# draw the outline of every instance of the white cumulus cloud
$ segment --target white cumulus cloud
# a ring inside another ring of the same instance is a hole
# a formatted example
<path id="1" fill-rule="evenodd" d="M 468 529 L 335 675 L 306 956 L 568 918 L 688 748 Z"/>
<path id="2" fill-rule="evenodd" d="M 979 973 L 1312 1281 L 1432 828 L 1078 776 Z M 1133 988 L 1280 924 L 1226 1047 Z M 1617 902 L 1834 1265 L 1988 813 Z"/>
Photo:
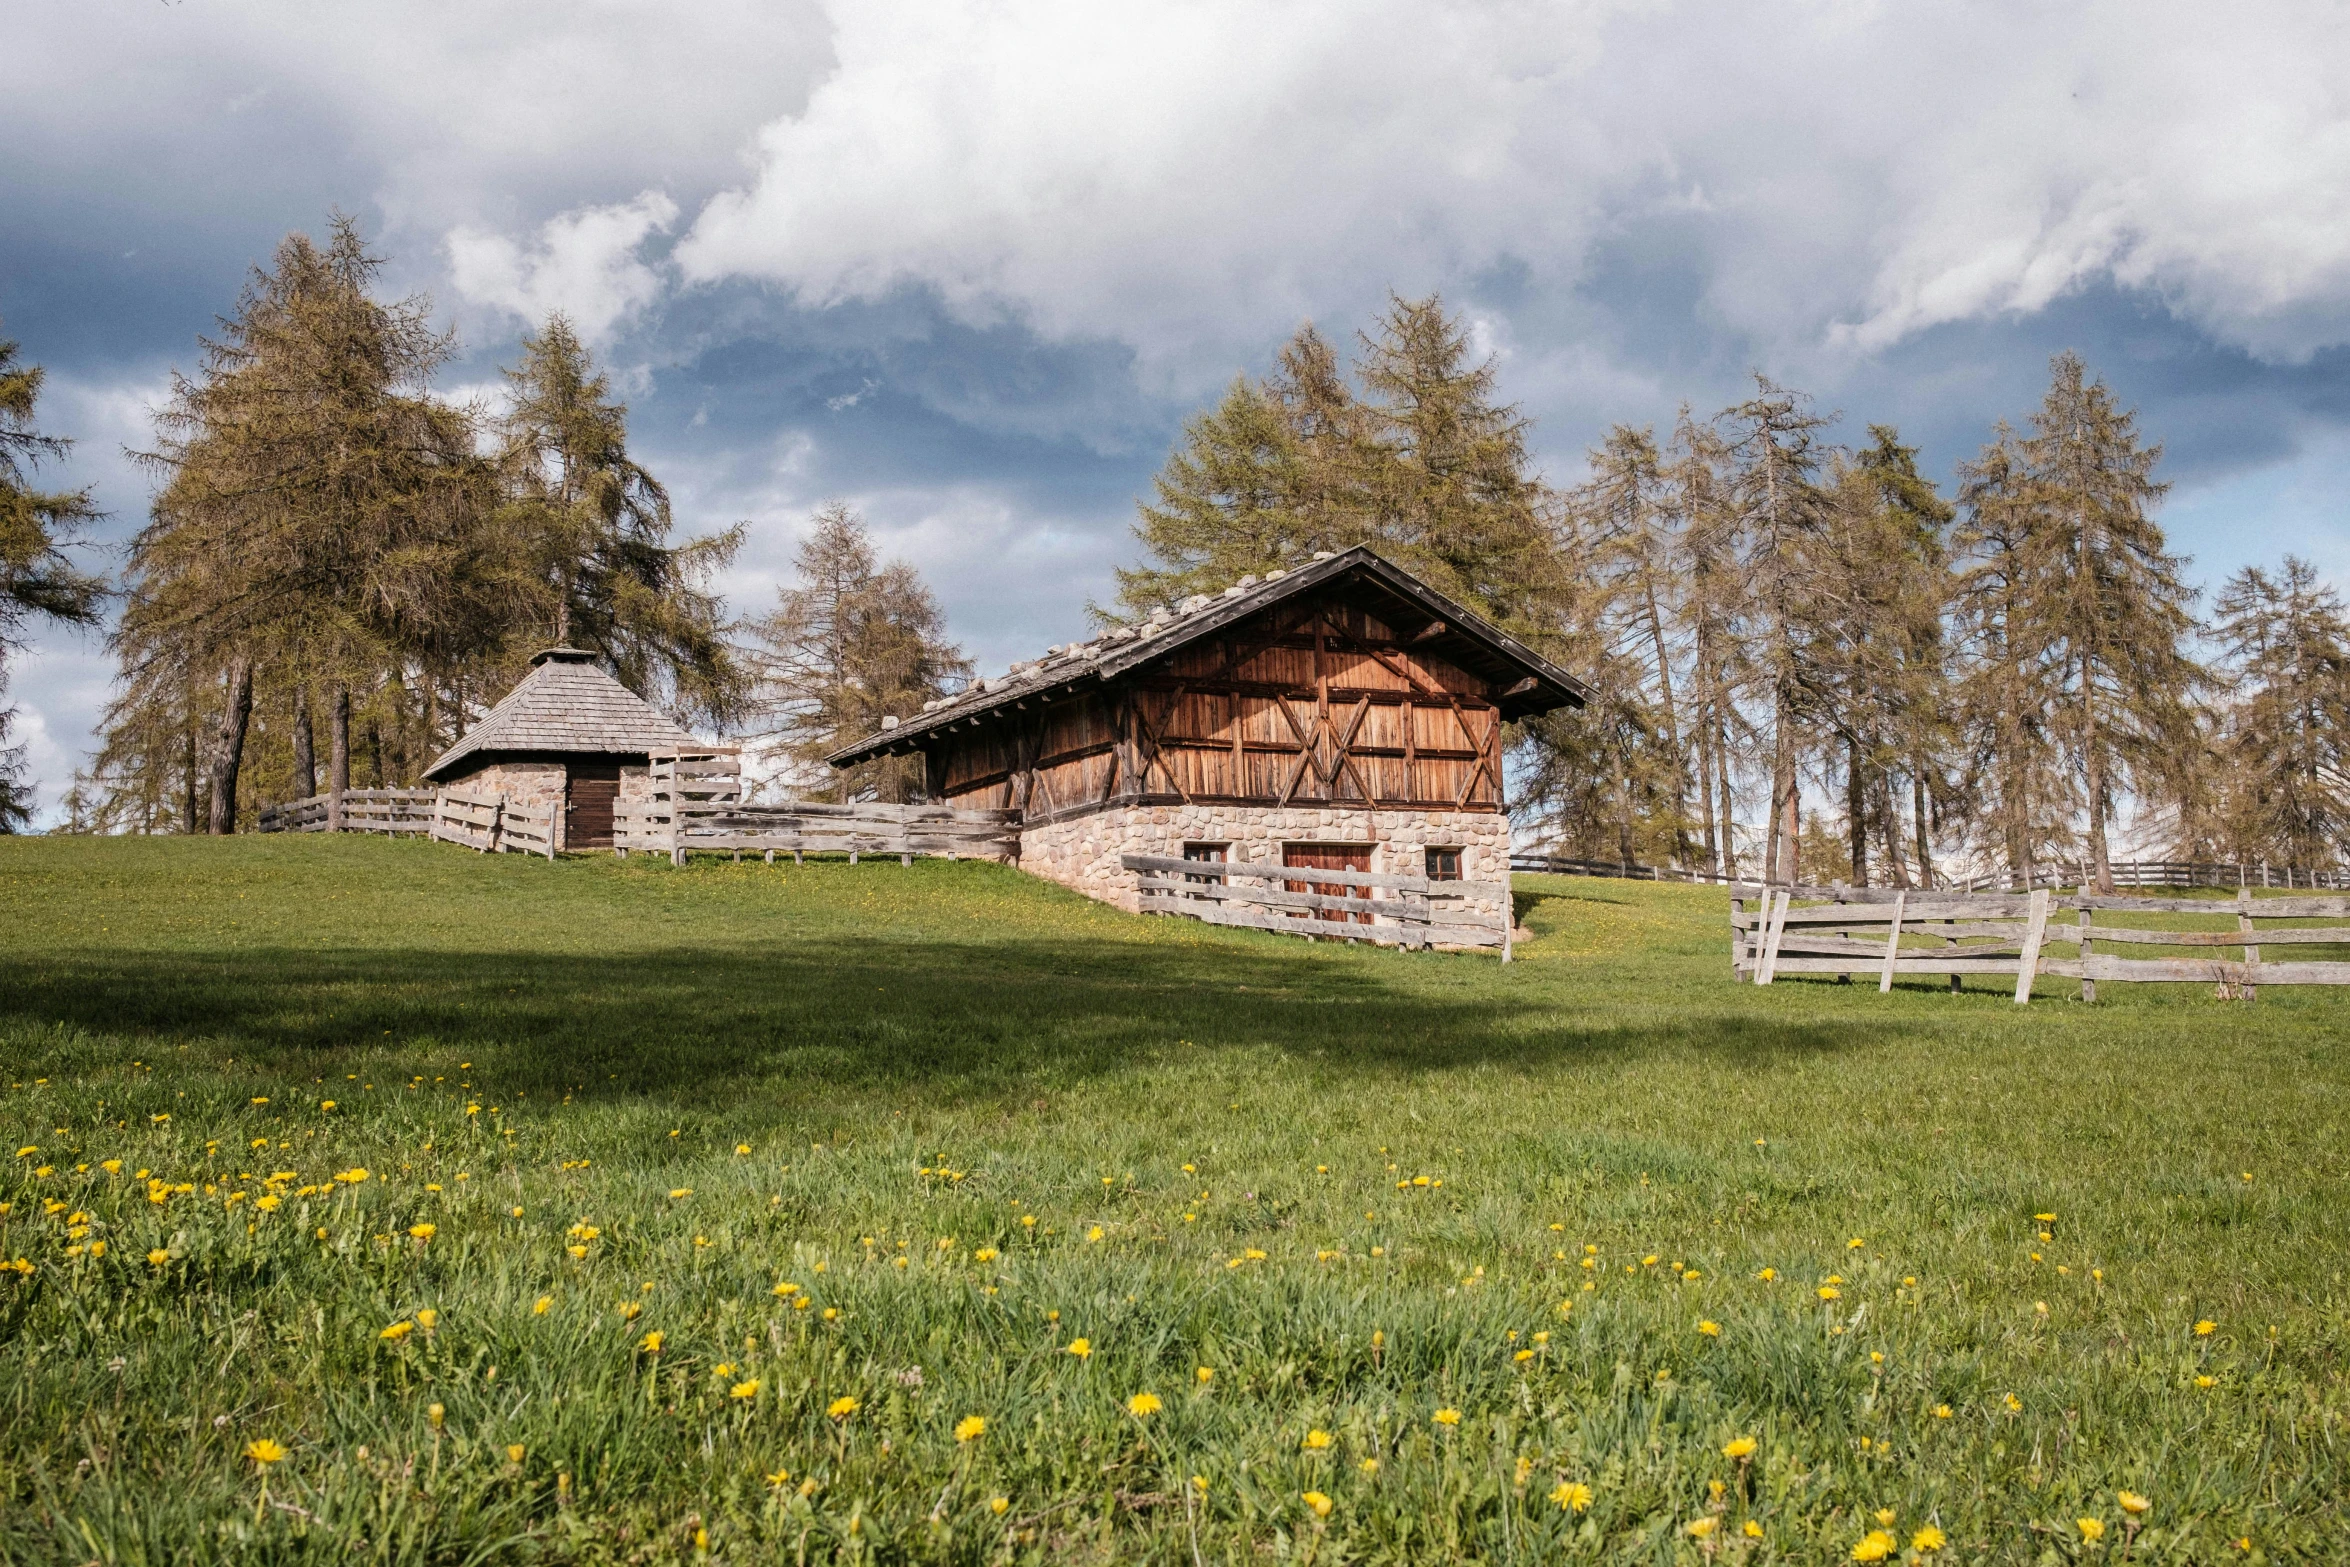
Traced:
<path id="1" fill-rule="evenodd" d="M 659 297 L 664 286 L 661 274 L 639 254 L 648 238 L 667 231 L 679 215 L 677 206 L 664 192 L 648 191 L 623 204 L 579 208 L 548 220 L 529 244 L 467 226 L 451 231 L 447 243 L 451 281 L 462 297 L 536 322 L 561 310 L 590 343 L 600 341 L 619 323 Z"/>
<path id="2" fill-rule="evenodd" d="M 675 255 L 689 278 L 764 278 L 817 305 L 923 285 L 974 317 L 1013 308 L 1050 332 L 1114 335 L 1158 356 L 1259 339 L 1300 316 L 1507 269 L 1545 285 L 1575 284 L 1599 247 L 1648 232 L 1667 235 L 1710 323 L 1772 343 L 1875 348 L 1941 322 L 2037 307 L 2095 280 L 2151 290 L 2228 342 L 2289 359 L 2350 332 L 2350 26 L 2329 0 L 2264 0 L 2222 8 L 2173 0 L 1807 1 L 1744 7 L 1617 0 L 1531 0 L 1470 7 L 1355 0 L 1105 7 L 1079 0 L 833 6 L 833 70 L 804 102 L 758 132 L 753 178 L 707 203 Z"/>

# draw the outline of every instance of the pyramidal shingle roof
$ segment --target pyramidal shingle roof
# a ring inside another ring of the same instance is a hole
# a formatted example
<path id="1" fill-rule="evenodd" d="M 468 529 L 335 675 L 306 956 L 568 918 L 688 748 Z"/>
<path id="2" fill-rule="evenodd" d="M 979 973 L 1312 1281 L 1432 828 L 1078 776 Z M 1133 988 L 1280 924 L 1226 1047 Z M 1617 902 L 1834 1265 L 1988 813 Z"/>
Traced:
<path id="1" fill-rule="evenodd" d="M 441 780 L 464 758 L 479 753 L 545 752 L 602 754 L 643 752 L 693 746 L 700 742 L 597 666 L 592 652 L 555 647 L 533 656 L 533 669 L 479 723 L 425 771 L 426 779 Z"/>

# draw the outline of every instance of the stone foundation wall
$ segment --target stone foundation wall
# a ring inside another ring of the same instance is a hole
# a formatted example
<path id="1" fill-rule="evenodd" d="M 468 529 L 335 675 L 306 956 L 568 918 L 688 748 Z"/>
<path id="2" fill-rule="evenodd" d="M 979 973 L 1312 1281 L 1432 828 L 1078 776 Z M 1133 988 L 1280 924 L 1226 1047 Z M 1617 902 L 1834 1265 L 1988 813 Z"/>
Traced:
<path id="1" fill-rule="evenodd" d="M 1427 847 L 1456 847 L 1462 850 L 1461 876 L 1469 882 L 1507 883 L 1509 831 L 1507 816 L 1488 812 L 1377 810 L 1203 804 L 1116 807 L 1078 818 L 1024 829 L 1020 843 L 1020 867 L 1123 909 L 1136 912 L 1135 874 L 1120 868 L 1122 854 L 1180 857 L 1187 843 L 1226 843 L 1231 861 L 1281 866 L 1285 843 L 1371 844 L 1370 872 L 1421 876 Z M 1499 917 L 1499 900 L 1464 900 L 1464 905 Z"/>
<path id="2" fill-rule="evenodd" d="M 505 761 L 492 763 L 475 772 L 450 780 L 447 787 L 465 792 L 502 795 L 510 802 L 538 807 L 552 802 L 559 803 L 565 798 L 567 775 L 562 763 L 538 761 Z"/>

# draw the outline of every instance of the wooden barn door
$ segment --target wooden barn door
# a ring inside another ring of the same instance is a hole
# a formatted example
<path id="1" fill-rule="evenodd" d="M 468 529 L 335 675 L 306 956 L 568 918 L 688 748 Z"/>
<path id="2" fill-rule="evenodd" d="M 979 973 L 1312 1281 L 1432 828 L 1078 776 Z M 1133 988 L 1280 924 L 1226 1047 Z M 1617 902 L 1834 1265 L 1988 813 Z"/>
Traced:
<path id="1" fill-rule="evenodd" d="M 567 765 L 565 844 L 566 849 L 608 849 L 613 846 L 614 816 L 619 786 L 620 766 L 618 762 L 574 761 Z"/>
<path id="2" fill-rule="evenodd" d="M 1284 844 L 1283 863 L 1288 868 L 1338 870 L 1369 872 L 1371 845 L 1310 843 Z M 1290 891 L 1361 899 L 1367 897 L 1369 889 L 1349 884 L 1291 881 L 1284 883 Z M 1315 916 L 1325 920 L 1366 924 L 1373 922 L 1369 913 L 1320 910 Z"/>

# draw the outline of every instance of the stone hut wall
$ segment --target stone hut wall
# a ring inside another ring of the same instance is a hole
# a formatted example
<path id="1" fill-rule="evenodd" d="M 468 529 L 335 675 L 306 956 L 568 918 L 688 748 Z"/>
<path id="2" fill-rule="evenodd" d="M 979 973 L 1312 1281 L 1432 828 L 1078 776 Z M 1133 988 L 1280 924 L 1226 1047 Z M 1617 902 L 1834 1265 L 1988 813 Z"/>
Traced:
<path id="1" fill-rule="evenodd" d="M 1503 814 L 1486 812 L 1197 804 L 1112 807 L 1085 816 L 1023 829 L 1019 867 L 1132 913 L 1138 910 L 1135 875 L 1119 865 L 1122 854 L 1180 857 L 1189 843 L 1225 843 L 1231 861 L 1281 866 L 1285 843 L 1372 844 L 1369 870 L 1382 874 L 1423 875 L 1427 847 L 1461 848 L 1461 877 L 1468 882 L 1508 883 L 1509 825 Z M 1463 900 L 1463 906 L 1498 920 L 1502 912 L 1498 900 Z"/>

